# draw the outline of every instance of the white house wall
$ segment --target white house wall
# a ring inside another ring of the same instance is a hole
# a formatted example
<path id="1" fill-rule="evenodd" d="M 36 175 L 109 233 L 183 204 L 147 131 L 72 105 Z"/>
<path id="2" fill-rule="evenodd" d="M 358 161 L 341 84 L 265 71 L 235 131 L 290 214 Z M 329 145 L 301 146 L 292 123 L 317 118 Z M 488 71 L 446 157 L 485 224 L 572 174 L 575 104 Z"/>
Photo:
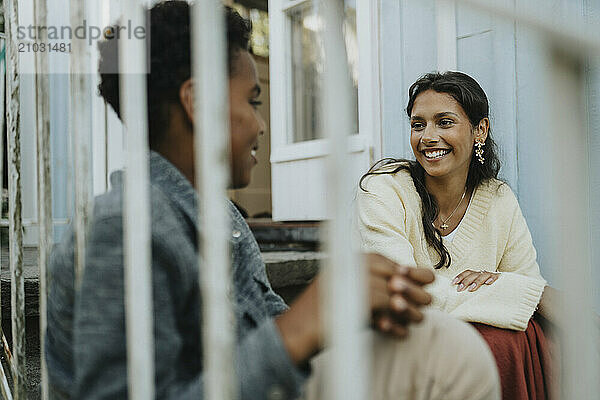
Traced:
<path id="1" fill-rule="evenodd" d="M 589 145 L 590 171 L 590 180 L 591 230 L 591 237 L 592 249 L 591 260 L 600 260 L 600 222 L 600 179 L 600 72 L 600 55 L 591 58 L 589 68 L 589 79 L 587 83 L 588 97 L 588 104 L 589 128 L 588 130 L 591 134 Z M 590 23 L 600 24 L 600 6 L 597 1 L 584 1 L 584 11 Z M 596 284 L 596 311 L 600 313 L 600 291 Z M 600 268 L 598 268 L 598 261 L 596 261 L 596 267 L 594 270 L 594 282 L 600 282 Z"/>
<path id="2" fill-rule="evenodd" d="M 409 0 L 405 1 L 389 0 L 381 0 L 380 11 L 380 22 L 381 52 L 380 56 L 381 86 L 382 134 L 382 156 L 403 157 L 410 157 L 412 153 L 409 144 L 410 131 L 407 117 L 404 110 L 406 106 L 408 87 L 422 74 L 436 69 L 437 59 L 435 15 L 434 1 Z"/>

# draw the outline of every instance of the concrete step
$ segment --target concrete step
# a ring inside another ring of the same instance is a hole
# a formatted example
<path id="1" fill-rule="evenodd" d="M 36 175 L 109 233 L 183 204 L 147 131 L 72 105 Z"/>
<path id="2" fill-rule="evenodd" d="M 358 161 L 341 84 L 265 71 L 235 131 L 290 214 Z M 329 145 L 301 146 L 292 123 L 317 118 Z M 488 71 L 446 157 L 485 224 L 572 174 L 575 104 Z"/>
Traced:
<path id="1" fill-rule="evenodd" d="M 270 219 L 247 219 L 248 224 L 254 235 L 262 251 L 313 251 L 318 250 L 320 241 L 321 231 L 321 224 L 318 222 L 275 222 Z"/>
<path id="2" fill-rule="evenodd" d="M 25 296 L 25 307 L 26 317 L 31 317 L 39 315 L 38 309 L 39 305 L 39 279 L 38 256 L 38 251 L 36 247 L 25 247 L 23 254 L 23 269 Z M 9 257 L 8 247 L 1 247 L 0 283 L 2 315 L 10 318 L 10 299 L 11 293 Z"/>
<path id="3" fill-rule="evenodd" d="M 262 253 L 266 266 L 268 278 L 276 291 L 284 291 L 283 298 L 292 301 L 288 289 L 292 288 L 292 292 L 297 288 L 301 288 L 311 281 L 317 272 L 320 264 L 324 257 L 324 253 L 316 251 L 276 251 Z M 25 305 L 26 317 L 36 317 L 39 313 L 39 283 L 38 252 L 36 247 L 25 247 L 24 252 Z M 0 271 L 2 316 L 10 316 L 10 275 L 8 249 L 3 247 L 1 257 L 1 267 Z"/>
<path id="4" fill-rule="evenodd" d="M 267 274 L 270 282 L 273 288 L 284 300 L 289 305 L 294 299 L 318 273 L 321 264 L 325 258 L 325 253 L 313 251 L 306 252 L 284 251 L 279 252 L 263 252 L 262 255 L 265 262 Z"/>

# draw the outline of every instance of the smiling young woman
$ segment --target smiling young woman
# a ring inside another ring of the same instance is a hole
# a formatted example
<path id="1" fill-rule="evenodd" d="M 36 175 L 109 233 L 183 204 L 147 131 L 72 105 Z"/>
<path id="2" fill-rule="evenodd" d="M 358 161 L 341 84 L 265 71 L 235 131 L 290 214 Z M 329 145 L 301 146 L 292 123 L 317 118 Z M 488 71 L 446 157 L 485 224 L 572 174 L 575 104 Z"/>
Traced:
<path id="1" fill-rule="evenodd" d="M 536 393 L 535 398 L 544 398 L 548 392 L 546 377 L 547 352 L 543 333 L 532 317 L 539 303 L 546 284 L 540 273 L 531 236 L 515 196 L 506 183 L 497 179 L 500 165 L 495 144 L 490 131 L 489 106 L 486 94 L 473 78 L 461 72 L 427 73 L 409 88 L 409 101 L 406 109 L 411 125 L 410 143 L 416 160 L 384 159 L 377 163 L 361 178 L 358 196 L 358 223 L 364 250 L 378 252 L 400 264 L 435 269 L 436 281 L 428 288 L 433 297 L 432 306 L 462 320 L 474 323 L 494 353 L 500 373 L 504 399 L 529 399 L 528 394 Z"/>

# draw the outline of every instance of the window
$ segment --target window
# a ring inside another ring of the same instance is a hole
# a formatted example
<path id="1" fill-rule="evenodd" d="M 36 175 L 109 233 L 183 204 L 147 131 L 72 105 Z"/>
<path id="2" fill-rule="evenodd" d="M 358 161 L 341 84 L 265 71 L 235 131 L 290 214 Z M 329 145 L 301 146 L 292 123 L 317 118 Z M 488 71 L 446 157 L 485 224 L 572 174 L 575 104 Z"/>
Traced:
<path id="1" fill-rule="evenodd" d="M 321 133 L 319 112 L 322 108 L 319 104 L 319 95 L 324 56 L 321 39 L 322 22 L 311 2 L 306 2 L 300 7 L 291 8 L 287 13 L 290 23 L 290 37 L 292 85 L 291 90 L 293 113 L 293 128 L 292 143 L 300 142 L 323 138 L 325 134 Z M 353 133 L 358 133 L 358 55 L 358 50 L 356 34 L 356 10 L 352 2 L 346 0 L 346 8 L 344 28 L 347 55 L 354 89 L 353 101 L 355 110 L 353 129 Z"/>

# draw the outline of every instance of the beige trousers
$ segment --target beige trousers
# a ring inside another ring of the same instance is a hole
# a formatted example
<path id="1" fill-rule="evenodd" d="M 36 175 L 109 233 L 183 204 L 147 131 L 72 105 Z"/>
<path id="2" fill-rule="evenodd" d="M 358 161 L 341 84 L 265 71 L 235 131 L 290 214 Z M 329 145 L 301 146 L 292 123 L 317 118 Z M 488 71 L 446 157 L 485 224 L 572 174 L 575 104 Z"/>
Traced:
<path id="1" fill-rule="evenodd" d="M 426 312 L 425 319 L 421 324 L 411 326 L 407 339 L 397 339 L 385 336 L 372 331 L 365 333 L 365 340 L 372 345 L 369 400 L 500 400 L 500 384 L 495 362 L 491 352 L 485 342 L 472 326 L 440 312 L 431 310 Z M 329 353 L 325 351 L 313 360 L 313 374 L 307 386 L 306 400 L 326 400 L 323 395 L 323 384 Z"/>

